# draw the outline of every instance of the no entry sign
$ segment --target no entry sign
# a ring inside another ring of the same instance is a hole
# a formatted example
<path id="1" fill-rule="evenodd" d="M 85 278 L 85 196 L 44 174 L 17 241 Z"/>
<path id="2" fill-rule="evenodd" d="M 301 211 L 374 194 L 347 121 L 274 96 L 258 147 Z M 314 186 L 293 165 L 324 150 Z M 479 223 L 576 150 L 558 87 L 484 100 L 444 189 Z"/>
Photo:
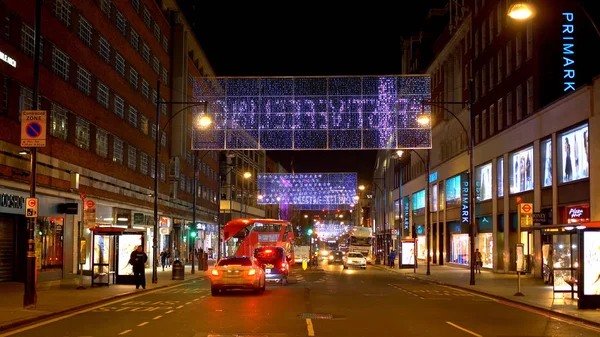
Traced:
<path id="1" fill-rule="evenodd" d="M 22 110 L 21 127 L 21 147 L 46 147 L 46 110 Z"/>

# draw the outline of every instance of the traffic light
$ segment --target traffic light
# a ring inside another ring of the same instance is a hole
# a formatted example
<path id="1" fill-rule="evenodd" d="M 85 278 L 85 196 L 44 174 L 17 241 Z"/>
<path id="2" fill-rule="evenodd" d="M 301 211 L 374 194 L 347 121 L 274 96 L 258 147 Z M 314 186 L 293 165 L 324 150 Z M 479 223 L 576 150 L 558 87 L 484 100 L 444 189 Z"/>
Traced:
<path id="1" fill-rule="evenodd" d="M 190 237 L 193 239 L 197 237 L 197 231 L 191 231 L 190 233 Z"/>
<path id="2" fill-rule="evenodd" d="M 307 231 L 307 233 L 310 237 L 312 235 L 313 231 L 312 227 L 311 229 L 310 227 Z"/>

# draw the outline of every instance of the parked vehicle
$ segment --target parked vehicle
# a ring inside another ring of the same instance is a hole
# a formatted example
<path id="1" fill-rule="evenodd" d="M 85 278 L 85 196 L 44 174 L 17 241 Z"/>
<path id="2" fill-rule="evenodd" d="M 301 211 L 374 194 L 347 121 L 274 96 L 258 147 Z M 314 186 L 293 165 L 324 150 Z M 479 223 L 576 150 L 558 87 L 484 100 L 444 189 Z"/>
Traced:
<path id="1" fill-rule="evenodd" d="M 257 294 L 264 292 L 266 282 L 264 270 L 256 263 L 254 257 L 244 256 L 236 256 L 232 257 L 225 257 L 219 260 L 211 272 L 211 295 L 216 296 L 222 291 L 233 289 L 251 289 Z"/>

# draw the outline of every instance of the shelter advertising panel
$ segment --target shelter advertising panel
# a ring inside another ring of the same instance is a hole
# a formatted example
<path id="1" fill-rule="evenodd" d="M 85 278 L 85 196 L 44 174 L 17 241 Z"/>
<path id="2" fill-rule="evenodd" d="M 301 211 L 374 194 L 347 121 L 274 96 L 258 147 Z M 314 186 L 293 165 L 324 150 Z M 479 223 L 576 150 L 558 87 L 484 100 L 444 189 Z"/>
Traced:
<path id="1" fill-rule="evenodd" d="M 415 242 L 411 240 L 402 240 L 401 247 L 401 265 L 404 267 L 413 267 L 415 263 Z"/>
<path id="2" fill-rule="evenodd" d="M 583 290 L 584 295 L 600 295 L 600 231 L 585 231 L 583 234 L 583 267 L 584 272 L 583 279 L 584 283 Z"/>

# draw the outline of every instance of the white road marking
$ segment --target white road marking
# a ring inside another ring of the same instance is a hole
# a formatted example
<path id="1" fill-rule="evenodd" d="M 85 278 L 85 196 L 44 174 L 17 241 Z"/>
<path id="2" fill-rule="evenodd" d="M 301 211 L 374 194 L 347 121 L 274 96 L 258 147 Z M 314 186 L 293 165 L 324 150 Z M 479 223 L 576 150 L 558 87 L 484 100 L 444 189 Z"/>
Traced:
<path id="1" fill-rule="evenodd" d="M 154 317 L 153 320 L 156 320 L 162 317 L 162 315 L 161 315 Z"/>
<path id="2" fill-rule="evenodd" d="M 176 308 L 176 309 L 180 309 L 184 307 L 185 306 L 181 305 L 177 307 Z"/>
<path id="3" fill-rule="evenodd" d="M 149 323 L 150 322 L 144 322 L 138 325 L 136 326 L 140 327 L 145 325 Z"/>
<path id="4" fill-rule="evenodd" d="M 482 337 L 482 335 L 480 335 L 467 329 L 461 327 L 451 322 L 447 321 L 446 322 L 446 323 L 456 328 L 472 335 L 478 337 Z"/>
<path id="5" fill-rule="evenodd" d="M 113 304 L 131 300 L 131 299 L 162 291 L 174 288 L 183 286 L 185 284 L 179 284 L 170 287 L 152 290 L 146 292 L 138 295 L 130 296 L 110 302 L 78 311 L 62 316 L 58 317 L 45 321 L 8 332 L 1 334 L 0 333 L 0 337 L 5 337 L 9 336 L 36 328 L 42 326 L 75 316 L 84 313 L 88 312 L 104 307 L 113 305 Z"/>
<path id="6" fill-rule="evenodd" d="M 309 318 L 307 318 L 306 321 L 308 333 L 308 336 L 315 336 L 314 332 L 314 328 L 312 322 L 313 321 Z"/>
<path id="7" fill-rule="evenodd" d="M 132 331 L 131 329 L 127 330 L 126 330 L 118 334 L 119 335 L 124 335 Z"/>
<path id="8" fill-rule="evenodd" d="M 192 303 L 191 300 L 190 302 L 186 302 L 185 304 L 187 305 Z"/>
<path id="9" fill-rule="evenodd" d="M 165 313 L 165 314 L 169 314 L 173 312 L 175 310 L 170 310 Z"/>
<path id="10" fill-rule="evenodd" d="M 451 289 L 455 291 L 466 293 L 480 297 L 491 301 L 498 302 L 499 302 L 497 299 L 483 295 L 476 293 L 469 292 L 464 290 L 451 287 L 443 285 L 443 287 L 445 287 Z"/>

